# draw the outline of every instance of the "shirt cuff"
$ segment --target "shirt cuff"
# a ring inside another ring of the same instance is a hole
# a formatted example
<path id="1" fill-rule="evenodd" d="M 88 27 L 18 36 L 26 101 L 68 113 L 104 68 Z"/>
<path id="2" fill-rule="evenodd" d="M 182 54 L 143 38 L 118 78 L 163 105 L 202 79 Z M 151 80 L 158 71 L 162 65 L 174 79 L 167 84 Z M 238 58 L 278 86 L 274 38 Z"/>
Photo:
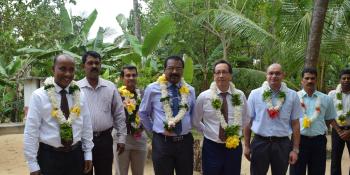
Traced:
<path id="1" fill-rule="evenodd" d="M 90 151 L 88 152 L 84 152 L 84 160 L 92 160 L 92 152 Z"/>
<path id="2" fill-rule="evenodd" d="M 39 164 L 36 162 L 31 162 L 33 163 L 29 163 L 29 168 L 30 172 L 34 172 L 40 170 Z"/>
<path id="3" fill-rule="evenodd" d="M 124 143 L 125 145 L 126 140 L 126 136 L 122 135 L 123 136 L 118 136 L 117 139 L 117 143 Z"/>

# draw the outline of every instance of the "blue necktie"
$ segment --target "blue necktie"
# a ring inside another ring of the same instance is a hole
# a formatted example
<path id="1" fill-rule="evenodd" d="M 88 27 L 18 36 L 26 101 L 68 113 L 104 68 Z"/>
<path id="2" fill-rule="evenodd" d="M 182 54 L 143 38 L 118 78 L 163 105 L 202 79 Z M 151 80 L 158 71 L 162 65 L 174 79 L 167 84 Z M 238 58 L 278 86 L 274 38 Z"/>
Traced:
<path id="1" fill-rule="evenodd" d="M 170 89 L 172 96 L 171 100 L 172 104 L 171 106 L 174 118 L 178 113 L 179 111 L 179 101 L 180 103 L 179 98 L 178 87 L 174 84 L 170 86 Z M 182 125 L 180 120 L 176 125 L 174 129 L 174 131 L 177 135 L 181 135 L 182 129 Z"/>

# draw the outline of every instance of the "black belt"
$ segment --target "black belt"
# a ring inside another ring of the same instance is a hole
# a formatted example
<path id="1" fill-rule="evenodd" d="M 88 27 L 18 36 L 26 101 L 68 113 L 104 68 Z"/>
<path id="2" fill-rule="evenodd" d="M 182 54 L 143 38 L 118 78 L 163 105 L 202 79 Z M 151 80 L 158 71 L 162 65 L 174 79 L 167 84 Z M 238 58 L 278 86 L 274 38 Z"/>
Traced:
<path id="1" fill-rule="evenodd" d="M 73 145 L 65 147 L 57 147 L 57 148 L 41 142 L 40 141 L 39 148 L 41 148 L 45 150 L 60 152 L 69 152 L 73 151 L 78 148 L 81 148 L 81 141 L 79 141 Z"/>
<path id="2" fill-rule="evenodd" d="M 184 134 L 186 135 L 172 136 L 167 136 L 160 133 L 153 132 L 154 134 L 159 136 L 159 137 L 163 138 L 165 142 L 180 142 L 184 140 L 186 138 L 192 135 L 190 134 L 192 133 Z"/>
<path id="3" fill-rule="evenodd" d="M 260 136 L 262 135 L 255 134 L 255 137 L 266 141 L 275 142 L 285 140 L 290 138 L 286 136 L 284 137 L 270 136 L 265 136 L 267 137 L 263 136 Z"/>
<path id="4" fill-rule="evenodd" d="M 111 134 L 113 127 L 110 128 L 106 130 L 97 132 L 93 132 L 93 137 L 98 137 L 102 136 L 111 135 Z"/>
<path id="5" fill-rule="evenodd" d="M 340 129 L 345 130 L 350 130 L 350 126 L 339 126 Z"/>
<path id="6" fill-rule="evenodd" d="M 318 138 L 325 137 L 325 135 L 322 135 L 310 136 L 301 135 L 301 137 L 309 139 L 314 139 Z"/>

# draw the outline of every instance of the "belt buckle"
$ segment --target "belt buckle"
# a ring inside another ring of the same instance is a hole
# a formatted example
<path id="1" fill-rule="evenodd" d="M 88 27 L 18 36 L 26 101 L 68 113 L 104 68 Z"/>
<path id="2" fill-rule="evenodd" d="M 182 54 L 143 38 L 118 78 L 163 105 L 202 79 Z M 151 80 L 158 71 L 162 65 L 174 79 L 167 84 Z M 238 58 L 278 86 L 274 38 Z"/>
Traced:
<path id="1" fill-rule="evenodd" d="M 181 135 L 179 136 L 174 136 L 173 138 L 173 142 L 178 142 L 183 140 L 183 136 Z"/>

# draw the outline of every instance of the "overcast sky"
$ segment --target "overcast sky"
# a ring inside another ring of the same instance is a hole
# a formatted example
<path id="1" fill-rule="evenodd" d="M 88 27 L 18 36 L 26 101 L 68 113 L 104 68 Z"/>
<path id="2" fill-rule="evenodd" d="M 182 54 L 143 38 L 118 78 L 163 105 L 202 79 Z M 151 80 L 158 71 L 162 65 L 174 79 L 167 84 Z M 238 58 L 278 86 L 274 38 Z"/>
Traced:
<path id="1" fill-rule="evenodd" d="M 93 38 L 95 37 L 99 27 L 103 27 L 104 28 L 109 27 L 115 30 L 115 34 L 108 38 L 105 38 L 104 41 L 108 42 L 112 42 L 114 38 L 122 33 L 122 32 L 116 20 L 116 16 L 121 13 L 128 17 L 133 5 L 133 0 L 76 0 L 77 4 L 76 5 L 70 4 L 66 4 L 66 9 L 67 7 L 68 12 L 75 16 L 80 16 L 87 17 L 95 8 L 98 13 L 97 18 L 91 29 L 89 34 L 89 38 Z"/>

